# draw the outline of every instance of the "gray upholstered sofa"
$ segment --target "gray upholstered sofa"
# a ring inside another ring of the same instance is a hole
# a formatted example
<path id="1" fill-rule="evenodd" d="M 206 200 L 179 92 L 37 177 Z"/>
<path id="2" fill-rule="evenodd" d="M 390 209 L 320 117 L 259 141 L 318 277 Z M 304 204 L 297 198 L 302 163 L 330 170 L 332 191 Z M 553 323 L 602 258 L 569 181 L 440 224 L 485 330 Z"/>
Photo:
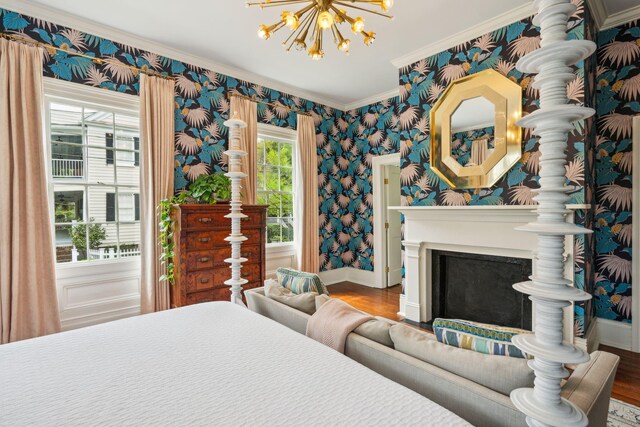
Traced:
<path id="1" fill-rule="evenodd" d="M 524 415 L 515 408 L 511 402 L 509 396 L 488 388 L 466 378 L 366 338 L 352 332 L 347 339 L 344 354 L 384 376 L 411 389 L 450 410 L 476 426 L 526 426 Z M 592 427 L 606 426 L 610 394 L 619 360 L 618 356 L 606 352 L 596 351 L 591 354 L 590 362 L 578 366 L 563 386 L 563 396 L 578 405 L 587 413 Z M 309 315 L 269 298 L 265 297 L 263 287 L 245 292 L 249 308 L 254 311 L 272 319 L 300 333 L 305 333 Z M 494 376 L 501 372 L 492 372 Z"/>

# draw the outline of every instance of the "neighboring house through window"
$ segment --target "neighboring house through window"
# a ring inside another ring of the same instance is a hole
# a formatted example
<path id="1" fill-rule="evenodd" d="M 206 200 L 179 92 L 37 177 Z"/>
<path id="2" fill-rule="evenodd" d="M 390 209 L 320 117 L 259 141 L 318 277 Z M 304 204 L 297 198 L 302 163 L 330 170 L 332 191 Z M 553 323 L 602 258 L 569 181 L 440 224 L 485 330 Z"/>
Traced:
<path id="1" fill-rule="evenodd" d="M 140 232 L 139 199 L 140 176 L 139 163 L 139 118 L 137 104 L 127 108 L 126 101 L 111 101 L 116 96 L 105 91 L 105 97 L 83 96 L 81 92 L 87 88 L 76 84 L 73 89 L 79 93 L 78 97 L 46 93 L 47 139 L 47 151 L 51 168 L 49 183 L 55 232 L 56 257 L 57 263 L 69 263 L 102 260 L 112 260 L 139 255 Z"/>

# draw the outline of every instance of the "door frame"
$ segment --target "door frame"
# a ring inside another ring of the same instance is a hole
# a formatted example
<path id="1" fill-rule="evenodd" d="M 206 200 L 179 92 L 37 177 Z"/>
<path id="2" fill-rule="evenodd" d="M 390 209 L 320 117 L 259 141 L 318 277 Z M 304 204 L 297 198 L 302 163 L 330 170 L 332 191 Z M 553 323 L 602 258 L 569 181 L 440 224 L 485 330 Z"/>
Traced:
<path id="1" fill-rule="evenodd" d="M 391 154 L 373 157 L 372 162 L 373 209 L 374 225 L 373 223 L 374 241 L 374 245 L 373 249 L 374 257 L 374 287 L 383 289 L 387 287 L 386 278 L 386 274 L 384 270 L 386 257 L 380 254 L 386 255 L 386 247 L 387 239 L 384 230 L 384 224 L 387 218 L 387 211 L 384 205 L 384 167 L 388 165 L 396 166 L 400 166 L 401 157 L 400 153 Z"/>

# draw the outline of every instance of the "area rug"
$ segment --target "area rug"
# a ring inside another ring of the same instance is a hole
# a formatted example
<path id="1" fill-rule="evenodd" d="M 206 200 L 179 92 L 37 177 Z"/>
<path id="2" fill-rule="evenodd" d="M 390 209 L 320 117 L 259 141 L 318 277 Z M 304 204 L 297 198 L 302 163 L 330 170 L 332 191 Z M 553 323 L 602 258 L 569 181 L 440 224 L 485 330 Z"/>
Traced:
<path id="1" fill-rule="evenodd" d="M 609 411 L 607 427 L 617 427 L 640 426 L 640 408 L 630 404 L 611 398 L 610 401 Z"/>

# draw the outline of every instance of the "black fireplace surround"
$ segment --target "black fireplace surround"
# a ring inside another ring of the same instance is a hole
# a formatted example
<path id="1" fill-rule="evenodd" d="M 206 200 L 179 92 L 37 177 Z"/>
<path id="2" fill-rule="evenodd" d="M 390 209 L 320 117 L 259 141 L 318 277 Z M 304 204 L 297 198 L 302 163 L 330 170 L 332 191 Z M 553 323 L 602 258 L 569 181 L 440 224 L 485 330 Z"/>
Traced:
<path id="1" fill-rule="evenodd" d="M 432 255 L 432 317 L 459 319 L 531 330 L 531 302 L 527 296 L 513 289 L 512 284 L 528 280 L 532 270 L 531 260 L 527 259 L 433 250 Z"/>

